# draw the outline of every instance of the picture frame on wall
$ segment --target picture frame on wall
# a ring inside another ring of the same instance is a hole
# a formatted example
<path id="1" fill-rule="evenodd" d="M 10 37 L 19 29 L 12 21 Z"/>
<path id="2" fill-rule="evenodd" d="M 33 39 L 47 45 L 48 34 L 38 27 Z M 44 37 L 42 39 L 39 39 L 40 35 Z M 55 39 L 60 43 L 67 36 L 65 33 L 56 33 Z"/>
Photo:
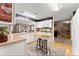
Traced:
<path id="1" fill-rule="evenodd" d="M 12 23 L 13 19 L 12 21 L 13 17 L 13 4 L 11 3 L 0 3 L 0 22 L 5 22 Z"/>

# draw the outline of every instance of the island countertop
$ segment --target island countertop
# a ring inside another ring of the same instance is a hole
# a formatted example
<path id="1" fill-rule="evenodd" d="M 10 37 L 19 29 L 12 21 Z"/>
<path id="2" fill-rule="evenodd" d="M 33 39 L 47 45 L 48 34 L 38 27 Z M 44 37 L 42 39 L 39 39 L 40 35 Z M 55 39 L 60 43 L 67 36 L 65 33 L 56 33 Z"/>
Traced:
<path id="1" fill-rule="evenodd" d="M 6 45 L 9 44 L 14 43 L 25 40 L 26 39 L 24 39 L 18 34 L 8 34 L 8 41 L 1 43 L 0 42 L 0 46 Z"/>

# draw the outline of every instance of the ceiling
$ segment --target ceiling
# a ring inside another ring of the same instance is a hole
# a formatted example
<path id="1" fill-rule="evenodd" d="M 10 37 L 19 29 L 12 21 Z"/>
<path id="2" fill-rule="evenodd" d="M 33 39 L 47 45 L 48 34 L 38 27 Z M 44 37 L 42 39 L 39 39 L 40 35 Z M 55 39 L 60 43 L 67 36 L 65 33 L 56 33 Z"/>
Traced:
<path id="1" fill-rule="evenodd" d="M 53 4 L 47 3 L 16 3 L 15 6 L 15 12 L 24 13 L 24 11 L 28 11 L 36 15 L 37 17 L 37 19 L 45 18 L 50 16 L 54 17 L 54 20 L 65 20 L 70 18 L 71 16 L 72 18 L 73 12 L 73 11 L 77 10 L 77 9 L 79 5 L 78 3 L 51 3 Z M 53 10 L 55 9 L 50 6 L 57 7 L 60 9 L 58 10 Z"/>

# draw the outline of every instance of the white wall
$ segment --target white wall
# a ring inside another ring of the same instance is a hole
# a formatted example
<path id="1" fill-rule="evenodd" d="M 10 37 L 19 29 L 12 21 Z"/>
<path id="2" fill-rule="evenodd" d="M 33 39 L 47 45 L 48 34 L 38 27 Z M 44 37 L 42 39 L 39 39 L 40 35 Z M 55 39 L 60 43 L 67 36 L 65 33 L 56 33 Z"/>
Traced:
<path id="1" fill-rule="evenodd" d="M 73 50 L 73 55 L 79 55 L 79 7 L 76 13 L 72 19 L 72 23 L 71 27 L 72 39 L 71 37 L 72 41 L 72 50 L 73 48 L 72 52 Z"/>

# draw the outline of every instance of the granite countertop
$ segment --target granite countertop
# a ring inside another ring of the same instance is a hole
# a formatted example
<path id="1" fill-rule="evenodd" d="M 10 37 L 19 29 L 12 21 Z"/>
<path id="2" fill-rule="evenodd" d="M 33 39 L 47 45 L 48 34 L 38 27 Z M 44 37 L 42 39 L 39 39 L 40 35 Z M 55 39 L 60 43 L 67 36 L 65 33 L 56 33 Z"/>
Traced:
<path id="1" fill-rule="evenodd" d="M 25 40 L 24 38 L 23 40 L 22 36 L 21 38 L 19 34 L 9 34 L 8 37 L 8 41 L 1 43 L 0 42 L 0 46 L 6 45 L 9 44 L 14 43 Z"/>

